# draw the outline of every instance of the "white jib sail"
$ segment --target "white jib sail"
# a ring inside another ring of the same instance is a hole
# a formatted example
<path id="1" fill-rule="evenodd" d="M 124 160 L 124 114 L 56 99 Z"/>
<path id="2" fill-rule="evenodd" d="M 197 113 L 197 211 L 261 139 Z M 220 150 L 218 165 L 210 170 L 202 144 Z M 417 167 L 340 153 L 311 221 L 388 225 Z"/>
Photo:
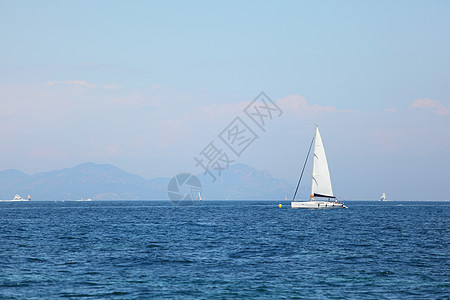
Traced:
<path id="1" fill-rule="evenodd" d="M 317 126 L 316 125 L 315 138 L 313 157 L 313 161 L 312 182 L 311 195 L 315 196 L 330 197 L 334 197 L 333 195 L 328 165 L 322 140 Z"/>

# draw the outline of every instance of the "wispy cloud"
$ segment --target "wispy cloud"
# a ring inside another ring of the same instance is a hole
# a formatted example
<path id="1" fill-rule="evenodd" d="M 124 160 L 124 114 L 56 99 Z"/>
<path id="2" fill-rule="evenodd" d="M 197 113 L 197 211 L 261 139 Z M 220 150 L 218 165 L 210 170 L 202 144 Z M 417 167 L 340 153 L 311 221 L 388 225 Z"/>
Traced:
<path id="1" fill-rule="evenodd" d="M 315 114 L 321 113 L 340 112 L 352 112 L 349 110 L 339 110 L 334 106 L 323 106 L 316 104 L 309 104 L 306 99 L 307 98 L 297 94 L 293 94 L 295 95 L 290 95 L 286 97 L 280 98 L 276 100 L 277 104 L 285 111 L 290 112 L 295 115 L 300 116 Z"/>
<path id="2" fill-rule="evenodd" d="M 384 111 L 389 112 L 394 112 L 398 109 L 395 107 L 390 107 L 392 108 L 388 108 L 384 109 Z"/>
<path id="3" fill-rule="evenodd" d="M 243 111 L 245 107 L 250 103 L 248 102 L 239 102 L 237 103 L 218 104 L 210 105 L 204 105 L 196 108 L 193 114 L 199 116 L 208 117 L 211 121 L 220 118 L 230 118 L 237 115 Z"/>
<path id="4" fill-rule="evenodd" d="M 309 104 L 305 97 L 296 94 L 274 100 L 274 101 L 282 110 L 290 113 L 296 116 L 301 116 L 324 113 L 337 112 L 357 112 L 353 110 L 339 110 L 333 106 L 323 106 L 316 104 Z M 250 104 L 250 101 L 240 101 L 242 102 L 237 102 L 222 104 L 205 105 L 194 108 L 204 117 L 207 117 L 211 119 L 215 119 L 219 117 L 229 117 L 234 116 L 242 112 L 246 106 Z M 234 95 L 231 97 L 235 98 Z"/>
<path id="5" fill-rule="evenodd" d="M 93 88 L 98 87 L 94 84 L 92 84 L 87 82 L 83 80 L 65 80 L 61 81 L 51 81 L 46 83 L 45 85 L 48 86 L 52 86 L 60 84 L 77 85 L 86 87 L 91 88 Z"/>
<path id="6" fill-rule="evenodd" d="M 450 110 L 443 105 L 437 100 L 432 100 L 428 98 L 423 98 L 425 99 L 418 99 L 412 102 L 412 103 L 409 107 L 410 109 L 417 108 L 426 109 L 430 110 L 437 115 L 442 115 L 442 116 L 450 114 Z"/>

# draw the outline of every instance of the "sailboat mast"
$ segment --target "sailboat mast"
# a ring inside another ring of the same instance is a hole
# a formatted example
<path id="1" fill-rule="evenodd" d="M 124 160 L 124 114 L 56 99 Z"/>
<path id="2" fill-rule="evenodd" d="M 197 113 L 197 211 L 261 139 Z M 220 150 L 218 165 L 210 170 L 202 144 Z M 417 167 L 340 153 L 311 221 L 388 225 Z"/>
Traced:
<path id="1" fill-rule="evenodd" d="M 294 201 L 300 184 L 302 178 L 306 165 L 308 159 L 313 143 L 315 139 L 315 135 L 314 135 L 312 140 L 306 157 L 301 173 L 296 189 L 293 197 L 292 201 Z"/>
<path id="2" fill-rule="evenodd" d="M 312 175 L 311 189 L 310 198 L 311 200 L 311 197 L 314 197 L 314 191 L 315 177 L 314 177 L 316 166 L 316 162 L 315 158 L 318 156 L 316 156 L 317 142 L 317 138 L 318 126 L 316 125 L 314 137 L 314 145 L 313 156 L 312 171 L 311 175 Z M 317 182 L 316 183 L 317 185 Z"/>

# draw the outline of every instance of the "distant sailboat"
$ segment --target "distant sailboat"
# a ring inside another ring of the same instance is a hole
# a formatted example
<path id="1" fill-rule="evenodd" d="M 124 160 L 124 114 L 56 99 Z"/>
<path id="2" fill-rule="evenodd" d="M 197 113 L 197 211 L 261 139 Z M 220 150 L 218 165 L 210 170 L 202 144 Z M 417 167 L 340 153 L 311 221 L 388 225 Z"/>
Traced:
<path id="1" fill-rule="evenodd" d="M 310 146 L 300 177 L 298 184 L 291 203 L 291 208 L 311 208 L 318 209 L 347 208 L 343 203 L 339 203 L 333 193 L 331 183 L 328 165 L 322 140 L 319 131 L 318 126 L 316 126 L 315 134 Z M 312 181 L 311 192 L 309 201 L 295 201 L 295 197 L 297 193 L 301 180 L 311 149 L 312 143 L 314 142 L 313 158 Z M 316 201 L 313 197 L 321 197 L 328 198 L 328 201 Z M 330 199 L 335 199 L 334 201 L 330 201 Z"/>
<path id="2" fill-rule="evenodd" d="M 379 201 L 387 201 L 386 198 L 386 197 L 385 193 L 383 193 L 380 198 Z"/>

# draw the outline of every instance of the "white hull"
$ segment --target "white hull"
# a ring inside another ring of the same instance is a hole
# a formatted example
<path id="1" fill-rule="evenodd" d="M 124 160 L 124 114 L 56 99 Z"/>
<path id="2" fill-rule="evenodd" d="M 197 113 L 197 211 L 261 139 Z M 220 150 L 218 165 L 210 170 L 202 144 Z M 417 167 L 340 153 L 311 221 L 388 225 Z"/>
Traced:
<path id="1" fill-rule="evenodd" d="M 30 201 L 31 199 L 30 195 L 29 198 L 30 199 L 25 199 L 16 194 L 14 198 L 10 200 L 0 200 L 0 202 L 15 202 Z"/>
<path id="2" fill-rule="evenodd" d="M 0 202 L 27 202 L 31 200 L 23 199 L 21 200 L 0 200 Z"/>
<path id="3" fill-rule="evenodd" d="M 291 208 L 296 208 L 317 209 L 330 209 L 343 208 L 347 208 L 343 203 L 339 203 L 324 201 L 306 201 L 302 202 L 298 201 L 295 201 L 291 202 Z"/>

